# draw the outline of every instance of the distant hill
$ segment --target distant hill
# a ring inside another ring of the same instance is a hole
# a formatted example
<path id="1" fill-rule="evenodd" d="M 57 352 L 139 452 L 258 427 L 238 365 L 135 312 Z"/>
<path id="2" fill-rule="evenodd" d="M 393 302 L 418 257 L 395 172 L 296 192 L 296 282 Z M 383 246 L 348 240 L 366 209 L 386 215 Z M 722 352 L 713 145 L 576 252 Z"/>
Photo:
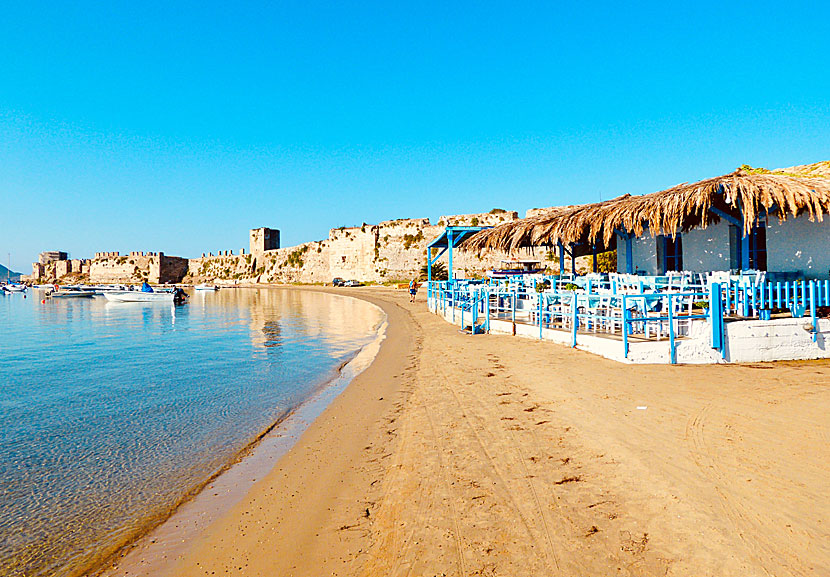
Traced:
<path id="1" fill-rule="evenodd" d="M 9 270 L 5 265 L 0 264 L 0 281 L 6 281 L 9 277 Z M 11 271 L 10 276 L 10 280 L 15 281 L 19 281 L 22 273 Z"/>

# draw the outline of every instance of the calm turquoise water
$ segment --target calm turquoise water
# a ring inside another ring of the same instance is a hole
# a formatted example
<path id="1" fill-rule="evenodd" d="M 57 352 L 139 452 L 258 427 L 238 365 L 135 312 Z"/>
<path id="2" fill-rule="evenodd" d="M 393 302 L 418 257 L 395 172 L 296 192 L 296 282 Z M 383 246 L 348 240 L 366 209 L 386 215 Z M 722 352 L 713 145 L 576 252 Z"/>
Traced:
<path id="1" fill-rule="evenodd" d="M 232 460 L 253 439 L 335 376 L 339 367 L 373 338 L 382 315 L 378 309 L 356 299 L 292 290 L 227 289 L 214 293 L 195 293 L 185 306 L 109 302 L 102 298 L 41 302 L 37 291 L 0 297 L 0 575 L 76 575 L 166 516 L 183 497 Z"/>

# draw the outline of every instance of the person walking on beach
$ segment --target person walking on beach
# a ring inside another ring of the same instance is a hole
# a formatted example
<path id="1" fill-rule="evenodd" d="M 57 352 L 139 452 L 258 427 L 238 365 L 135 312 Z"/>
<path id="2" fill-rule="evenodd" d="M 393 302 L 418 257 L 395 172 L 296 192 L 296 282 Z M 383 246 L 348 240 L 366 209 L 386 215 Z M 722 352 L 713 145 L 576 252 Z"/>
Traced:
<path id="1" fill-rule="evenodd" d="M 415 302 L 415 298 L 417 291 L 418 286 L 416 281 L 414 278 L 410 281 L 409 288 L 410 298 L 410 302 L 413 303 Z"/>

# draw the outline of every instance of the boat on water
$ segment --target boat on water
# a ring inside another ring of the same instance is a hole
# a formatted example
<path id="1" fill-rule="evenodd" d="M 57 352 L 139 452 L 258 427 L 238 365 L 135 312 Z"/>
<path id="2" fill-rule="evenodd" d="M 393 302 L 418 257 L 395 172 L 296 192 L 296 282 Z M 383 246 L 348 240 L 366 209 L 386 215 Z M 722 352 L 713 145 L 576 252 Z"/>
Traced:
<path id="1" fill-rule="evenodd" d="M 219 289 L 220 288 L 215 285 L 210 285 L 206 283 L 202 283 L 194 286 L 194 289 L 198 291 L 218 291 Z"/>
<path id="2" fill-rule="evenodd" d="M 142 286 L 140 290 L 116 290 L 104 291 L 102 294 L 107 300 L 115 302 L 138 302 L 145 303 L 158 302 L 171 304 L 184 302 L 187 297 L 186 293 L 180 289 L 165 290 L 157 290 L 152 288 L 146 281 Z"/>
<path id="3" fill-rule="evenodd" d="M 9 292 L 25 292 L 28 287 L 23 284 L 7 284 L 2 288 Z"/>
<path id="4" fill-rule="evenodd" d="M 174 292 L 157 292 L 127 291 L 106 291 L 102 294 L 108 301 L 119 302 L 159 302 L 174 303 L 176 295 Z"/>
<path id="5" fill-rule="evenodd" d="M 94 292 L 87 291 L 75 290 L 71 290 L 59 289 L 61 290 L 50 291 L 45 295 L 49 298 L 59 298 L 63 299 L 68 298 L 91 298 L 95 296 Z"/>

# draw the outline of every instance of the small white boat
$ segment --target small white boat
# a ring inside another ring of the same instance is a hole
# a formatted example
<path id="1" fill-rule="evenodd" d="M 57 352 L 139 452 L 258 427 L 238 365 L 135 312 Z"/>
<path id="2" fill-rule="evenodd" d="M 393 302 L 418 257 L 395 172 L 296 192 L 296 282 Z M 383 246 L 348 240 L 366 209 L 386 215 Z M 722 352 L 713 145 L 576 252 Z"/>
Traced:
<path id="1" fill-rule="evenodd" d="M 18 284 L 8 284 L 4 286 L 5 290 L 11 292 L 24 292 L 28 289 L 26 285 Z"/>
<path id="2" fill-rule="evenodd" d="M 58 290 L 54 291 L 48 292 L 46 296 L 50 298 L 90 298 L 94 297 L 94 293 L 89 291 L 73 290 Z"/>
<path id="3" fill-rule="evenodd" d="M 200 291 L 215 291 L 219 290 L 219 287 L 205 283 L 197 285 L 196 286 L 195 284 L 194 289 Z"/>
<path id="4" fill-rule="evenodd" d="M 152 292 L 134 291 L 106 291 L 102 294 L 107 300 L 115 302 L 155 302 L 174 303 L 176 296 L 175 292 L 166 292 L 156 291 Z"/>

